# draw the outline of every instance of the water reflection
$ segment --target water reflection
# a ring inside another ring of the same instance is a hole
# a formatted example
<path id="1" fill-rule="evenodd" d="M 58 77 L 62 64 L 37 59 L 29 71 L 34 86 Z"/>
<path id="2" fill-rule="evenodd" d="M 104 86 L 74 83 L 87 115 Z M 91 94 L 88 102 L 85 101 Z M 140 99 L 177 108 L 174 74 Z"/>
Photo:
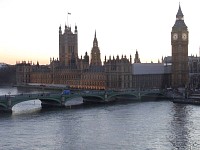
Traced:
<path id="1" fill-rule="evenodd" d="M 190 130 L 192 126 L 192 123 L 189 118 L 191 112 L 191 108 L 187 105 L 179 104 L 174 104 L 172 108 L 172 113 L 171 130 L 171 134 L 170 141 L 173 146 L 173 149 L 176 150 L 182 150 L 191 149 L 192 147 L 192 142 L 190 132 L 191 132 Z"/>
<path id="2" fill-rule="evenodd" d="M 30 149 L 31 146 L 35 149 L 94 149 L 117 149 L 158 150 L 170 150 L 195 150 L 200 149 L 200 111 L 199 106 L 185 105 L 178 105 L 167 101 L 165 102 L 150 102 L 125 104 L 97 105 L 80 105 L 76 107 L 60 109 L 41 109 L 41 104 L 40 100 L 31 100 L 14 105 L 12 115 L 8 116 L 0 116 L 0 127 L 5 130 L 0 130 L 0 142 L 1 149 L 16 149 L 20 147 L 22 149 Z M 0 94 L 5 94 L 12 90 L 12 94 L 36 92 L 36 90 L 11 88 L 0 88 Z"/>

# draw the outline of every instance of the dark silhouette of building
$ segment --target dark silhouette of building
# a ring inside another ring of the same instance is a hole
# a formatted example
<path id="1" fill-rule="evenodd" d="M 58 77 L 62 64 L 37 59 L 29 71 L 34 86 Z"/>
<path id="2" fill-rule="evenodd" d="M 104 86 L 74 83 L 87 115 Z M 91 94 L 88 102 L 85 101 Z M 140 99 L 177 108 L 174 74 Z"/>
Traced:
<path id="1" fill-rule="evenodd" d="M 0 85 L 7 85 L 16 84 L 16 66 L 14 65 L 10 65 L 2 63 L 0 63 Z"/>

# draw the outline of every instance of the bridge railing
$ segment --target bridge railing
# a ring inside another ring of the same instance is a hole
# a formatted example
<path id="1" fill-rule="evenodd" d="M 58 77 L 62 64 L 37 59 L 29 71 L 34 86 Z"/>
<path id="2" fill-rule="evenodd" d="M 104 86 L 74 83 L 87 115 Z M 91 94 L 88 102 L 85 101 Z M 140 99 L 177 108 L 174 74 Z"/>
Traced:
<path id="1" fill-rule="evenodd" d="M 31 94 L 27 93 L 23 94 L 11 95 L 4 95 L 0 96 L 0 101 L 5 101 L 9 99 L 13 100 L 11 101 L 22 100 L 23 102 L 23 99 L 29 99 L 29 100 L 33 99 L 37 99 L 47 97 L 57 97 L 61 95 L 60 93 L 46 93 L 42 92 L 44 93 L 39 93 Z"/>

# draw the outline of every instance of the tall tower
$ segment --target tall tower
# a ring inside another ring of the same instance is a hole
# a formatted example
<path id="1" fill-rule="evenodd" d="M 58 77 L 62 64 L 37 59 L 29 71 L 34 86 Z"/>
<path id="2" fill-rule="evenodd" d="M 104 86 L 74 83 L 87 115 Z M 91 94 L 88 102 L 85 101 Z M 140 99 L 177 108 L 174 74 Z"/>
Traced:
<path id="1" fill-rule="evenodd" d="M 93 42 L 93 46 L 91 52 L 91 61 L 90 65 L 93 66 L 102 66 L 102 64 L 100 56 L 101 55 L 100 52 L 98 45 L 98 42 L 96 36 L 96 32 L 95 30 L 95 34 Z"/>
<path id="2" fill-rule="evenodd" d="M 171 36 L 172 54 L 172 86 L 175 87 L 184 87 L 188 84 L 189 80 L 189 76 L 188 59 L 188 41 L 189 34 L 188 29 L 184 21 L 184 16 L 181 9 L 180 5 L 179 3 L 179 8 L 176 16 L 176 20 L 174 25 L 172 28 Z"/>
<path id="3" fill-rule="evenodd" d="M 61 65 L 65 66 L 69 68 L 76 68 L 76 67 L 78 60 L 78 34 L 77 27 L 75 24 L 75 29 L 74 34 L 71 30 L 71 27 L 69 27 L 65 25 L 65 29 L 63 34 L 62 32 L 61 25 L 59 28 L 59 58 Z"/>

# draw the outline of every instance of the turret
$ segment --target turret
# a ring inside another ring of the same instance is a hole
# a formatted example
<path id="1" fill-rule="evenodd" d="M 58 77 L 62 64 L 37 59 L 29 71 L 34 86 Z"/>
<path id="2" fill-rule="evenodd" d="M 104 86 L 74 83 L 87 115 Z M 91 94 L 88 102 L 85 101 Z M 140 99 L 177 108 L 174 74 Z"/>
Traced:
<path id="1" fill-rule="evenodd" d="M 78 25 L 75 25 L 75 29 L 74 33 L 77 34 L 78 33 L 77 26 Z"/>
<path id="2" fill-rule="evenodd" d="M 62 30 L 60 25 L 59 28 L 59 35 L 62 35 Z"/>
<path id="3" fill-rule="evenodd" d="M 98 46 L 98 43 L 96 35 L 96 29 L 95 32 L 93 43 L 93 46 L 91 52 L 91 61 L 90 65 L 93 66 L 102 66 L 101 59 L 100 54 L 101 56 L 100 51 L 100 50 Z"/>
<path id="4" fill-rule="evenodd" d="M 67 25 L 65 23 L 65 33 L 67 33 Z"/>

